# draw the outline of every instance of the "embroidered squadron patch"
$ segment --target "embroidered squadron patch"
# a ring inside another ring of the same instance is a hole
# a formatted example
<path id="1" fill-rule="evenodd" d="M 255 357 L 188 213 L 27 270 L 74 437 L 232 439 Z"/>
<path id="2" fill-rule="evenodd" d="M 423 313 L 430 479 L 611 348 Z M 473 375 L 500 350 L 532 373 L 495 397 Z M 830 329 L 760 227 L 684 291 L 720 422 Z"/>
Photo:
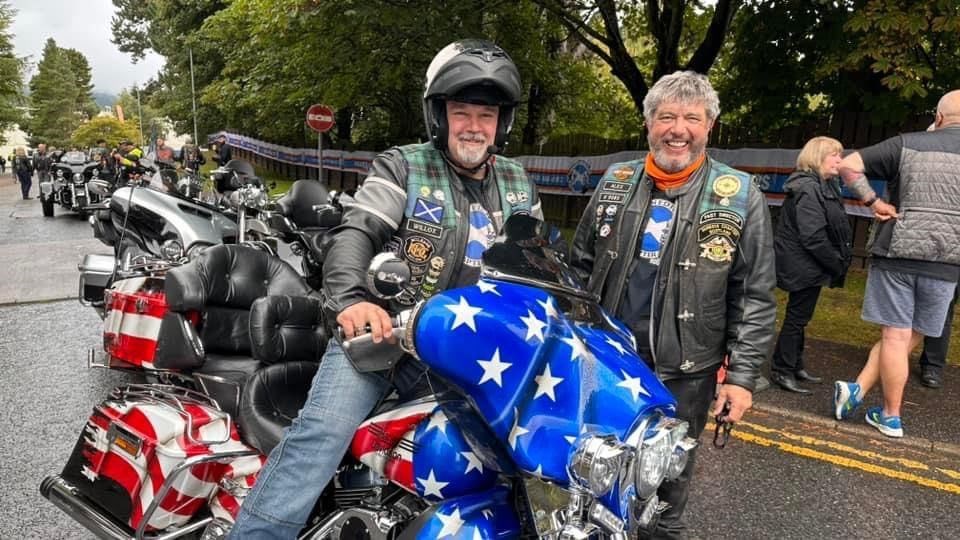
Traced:
<path id="1" fill-rule="evenodd" d="M 735 212 L 728 210 L 710 210 L 705 212 L 700 216 L 697 231 L 697 241 L 702 243 L 714 237 L 718 236 L 725 237 L 731 240 L 731 244 L 740 238 L 741 233 L 743 226 L 743 219 Z"/>
<path id="2" fill-rule="evenodd" d="M 732 254 L 736 250 L 728 238 L 721 236 L 716 236 L 705 242 L 699 244 L 702 250 L 700 254 L 700 258 L 705 258 L 712 261 L 721 263 L 732 261 Z"/>
<path id="3" fill-rule="evenodd" d="M 636 170 L 635 168 L 627 166 L 622 166 L 617 169 L 613 171 L 612 176 L 617 180 L 623 182 L 627 180 L 633 176 Z"/>

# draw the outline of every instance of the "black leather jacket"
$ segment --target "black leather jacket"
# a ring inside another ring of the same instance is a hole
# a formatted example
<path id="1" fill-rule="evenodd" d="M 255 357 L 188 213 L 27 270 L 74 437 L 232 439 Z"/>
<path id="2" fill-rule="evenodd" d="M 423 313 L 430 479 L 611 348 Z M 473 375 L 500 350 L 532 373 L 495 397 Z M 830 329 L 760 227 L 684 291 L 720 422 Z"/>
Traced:
<path id="1" fill-rule="evenodd" d="M 762 365 L 769 356 L 775 333 L 776 301 L 773 293 L 775 274 L 771 223 L 765 197 L 755 185 L 750 185 L 747 204 L 747 211 L 737 249 L 729 263 L 717 263 L 701 257 L 702 248 L 697 238 L 697 223 L 702 187 L 713 161 L 708 159 L 689 181 L 675 191 L 677 210 L 672 235 L 660 264 L 655 293 L 660 298 L 661 313 L 652 313 L 651 347 L 657 374 L 664 380 L 700 375 L 713 370 L 729 355 L 729 365 L 725 382 L 753 390 Z M 594 194 L 578 226 L 571 252 L 571 264 L 584 276 L 590 276 L 592 288 L 598 279 L 603 279 L 601 293 L 603 307 L 613 314 L 617 313 L 632 268 L 643 219 L 650 201 L 652 181 L 645 176 L 623 205 L 622 220 L 607 239 L 614 248 L 602 253 L 594 252 L 597 241 L 595 218 L 600 189 Z M 677 332 L 661 332 L 665 321 L 676 321 Z M 664 339 L 664 334 L 680 338 Z"/>
<path id="2" fill-rule="evenodd" d="M 330 322 L 346 307 L 364 301 L 372 301 L 366 287 L 366 272 L 371 259 L 385 248 L 406 225 L 407 188 L 408 166 L 400 150 L 393 148 L 377 156 L 371 165 L 368 175 L 352 200 L 340 199 L 344 206 L 342 224 L 331 230 L 325 242 L 325 262 L 323 269 L 324 308 Z M 469 232 L 469 224 L 465 221 L 469 215 L 469 203 L 457 174 L 449 172 L 455 205 L 461 215 L 461 225 L 455 230 L 444 233 L 434 244 L 433 253 L 444 258 L 446 265 L 441 275 L 438 290 L 446 289 L 449 283 L 456 283 L 462 266 Z M 500 211 L 500 199 L 496 182 L 486 182 L 485 198 L 493 208 L 487 208 L 492 212 Z M 541 207 L 535 184 L 530 181 L 531 215 L 543 220 Z M 503 223 L 494 223 L 499 230 Z"/>
<path id="3" fill-rule="evenodd" d="M 775 238 L 777 286 L 786 291 L 797 291 L 805 288 L 824 285 L 841 286 L 852 258 L 851 244 L 852 232 L 838 188 L 829 180 L 824 182 L 815 172 L 795 171 L 785 183 L 786 196 L 781 211 Z"/>

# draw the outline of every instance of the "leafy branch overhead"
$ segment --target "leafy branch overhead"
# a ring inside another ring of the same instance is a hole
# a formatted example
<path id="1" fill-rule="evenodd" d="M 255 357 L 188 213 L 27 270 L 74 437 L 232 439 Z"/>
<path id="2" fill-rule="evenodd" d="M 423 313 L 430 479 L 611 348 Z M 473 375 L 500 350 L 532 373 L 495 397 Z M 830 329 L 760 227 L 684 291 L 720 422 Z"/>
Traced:
<path id="1" fill-rule="evenodd" d="M 504 47 L 519 65 L 525 89 L 509 149 L 530 151 L 546 141 L 568 134 L 586 134 L 609 138 L 642 140 L 641 105 L 651 85 L 664 75 L 683 68 L 707 74 L 720 92 L 725 125 L 733 125 L 753 141 L 769 141 L 774 133 L 798 122 L 821 122 L 847 112 L 866 113 L 878 121 L 896 121 L 933 107 L 938 97 L 960 79 L 960 3 L 955 0 L 812 0 L 462 0 L 454 3 L 431 0 L 195 0 L 187 3 L 150 0 L 112 0 L 117 9 L 111 22 L 114 44 L 136 57 L 153 50 L 167 60 L 162 72 L 141 91 L 144 105 L 171 119 L 179 132 L 193 132 L 190 60 L 192 52 L 201 134 L 226 128 L 292 146 L 313 146 L 316 135 L 304 126 L 304 110 L 313 103 L 325 103 L 337 109 L 337 129 L 325 135 L 332 147 L 376 149 L 423 139 L 421 101 L 425 68 L 438 49 L 459 38 L 489 38 Z"/>
<path id="2" fill-rule="evenodd" d="M 646 0 L 641 8 L 636 1 L 596 0 L 589 2 L 573 2 L 565 0 L 533 0 L 542 6 L 568 30 L 569 34 L 609 66 L 612 74 L 624 84 L 639 112 L 650 85 L 664 75 L 682 69 L 707 73 L 718 57 L 737 10 L 742 4 L 742 0 L 718 0 L 711 10 L 702 6 L 702 2 L 683 0 L 658 1 Z M 691 35 L 691 25 L 684 23 L 687 17 L 700 18 L 709 17 L 709 24 L 701 35 Z M 680 55 L 685 53 L 688 57 L 684 62 Z M 645 73 L 642 67 L 653 65 Z"/>

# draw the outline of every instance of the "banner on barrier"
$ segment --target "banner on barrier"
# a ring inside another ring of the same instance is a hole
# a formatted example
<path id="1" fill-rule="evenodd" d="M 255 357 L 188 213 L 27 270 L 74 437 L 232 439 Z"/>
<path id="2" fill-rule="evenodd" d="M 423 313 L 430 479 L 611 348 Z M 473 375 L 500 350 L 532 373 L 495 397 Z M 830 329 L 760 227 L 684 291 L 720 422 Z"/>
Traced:
<path id="1" fill-rule="evenodd" d="M 617 153 L 595 156 L 515 156 L 542 193 L 572 196 L 589 196 L 608 167 L 614 163 L 645 158 L 646 151 L 623 151 Z M 706 150 L 711 157 L 732 167 L 752 174 L 755 183 L 765 193 L 769 206 L 782 206 L 785 181 L 794 169 L 799 149 L 715 149 L 711 148 Z M 231 133 L 224 133 L 229 144 L 273 160 L 294 165 L 317 168 L 317 149 L 286 147 Z M 323 169 L 366 174 L 377 152 L 361 151 L 323 150 Z M 872 210 L 863 206 L 844 186 L 842 193 L 848 214 L 872 218 Z M 869 179 L 873 189 L 880 194 L 885 193 L 885 182 L 878 179 Z"/>

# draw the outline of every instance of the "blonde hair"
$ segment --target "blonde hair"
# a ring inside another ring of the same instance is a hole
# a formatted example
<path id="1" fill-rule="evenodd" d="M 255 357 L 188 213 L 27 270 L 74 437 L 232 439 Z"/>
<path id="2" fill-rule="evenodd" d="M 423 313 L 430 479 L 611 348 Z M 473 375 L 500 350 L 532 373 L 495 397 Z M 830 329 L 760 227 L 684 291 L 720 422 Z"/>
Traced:
<path id="1" fill-rule="evenodd" d="M 811 139 L 806 143 L 800 152 L 797 159 L 796 168 L 803 171 L 812 172 L 819 174 L 821 165 L 826 157 L 834 153 L 842 153 L 843 149 L 842 145 L 838 140 L 824 136 L 819 136 Z"/>

